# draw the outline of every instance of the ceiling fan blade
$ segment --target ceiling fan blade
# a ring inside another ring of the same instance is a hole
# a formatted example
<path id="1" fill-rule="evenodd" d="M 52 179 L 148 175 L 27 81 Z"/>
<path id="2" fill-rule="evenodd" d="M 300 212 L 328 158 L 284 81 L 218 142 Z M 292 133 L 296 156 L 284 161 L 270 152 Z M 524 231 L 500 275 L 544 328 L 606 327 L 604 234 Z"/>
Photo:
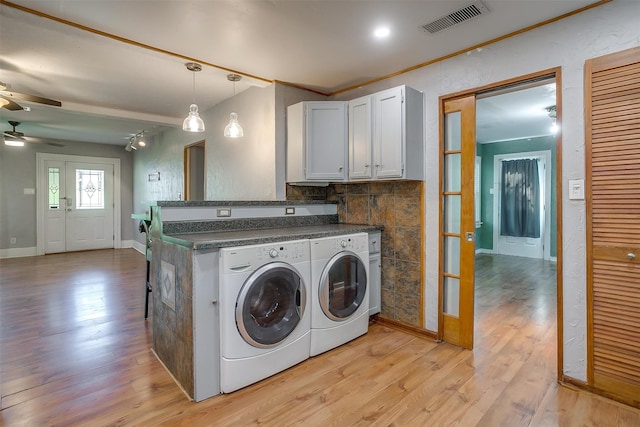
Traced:
<path id="1" fill-rule="evenodd" d="M 8 97 L 20 100 L 37 103 L 48 105 L 56 106 L 60 107 L 62 105 L 60 101 L 58 101 L 46 98 L 33 95 L 19 93 L 15 92 L 7 91 L 2 91 L 2 97 Z"/>
<path id="2" fill-rule="evenodd" d="M 0 96 L 0 104 L 3 106 L 1 107 L 11 111 L 16 111 L 23 110 L 23 107 L 18 104 L 15 102 L 2 96 Z"/>
<path id="3" fill-rule="evenodd" d="M 10 132 L 3 132 L 3 134 L 4 136 L 9 138 L 18 140 L 23 141 L 27 141 L 22 136 L 14 134 Z"/>

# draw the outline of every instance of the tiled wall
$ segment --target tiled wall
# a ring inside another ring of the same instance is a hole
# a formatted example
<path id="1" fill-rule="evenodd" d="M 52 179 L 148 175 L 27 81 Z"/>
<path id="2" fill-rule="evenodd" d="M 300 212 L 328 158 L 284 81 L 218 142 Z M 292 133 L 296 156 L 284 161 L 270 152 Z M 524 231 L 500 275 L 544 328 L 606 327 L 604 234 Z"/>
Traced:
<path id="1" fill-rule="evenodd" d="M 153 258 L 151 275 L 153 304 L 153 349 L 182 387 L 190 396 L 194 397 L 193 333 L 192 262 L 192 251 L 187 248 L 163 242 L 160 238 L 153 238 Z M 169 295 L 173 301 L 166 300 Z"/>
<path id="2" fill-rule="evenodd" d="M 424 245 L 424 235 L 422 207 L 423 181 L 403 181 L 401 182 L 374 182 L 350 184 L 332 184 L 326 187 L 288 186 L 287 195 L 288 200 L 302 200 L 306 199 L 338 201 L 339 222 L 375 225 L 383 225 L 381 250 L 382 268 L 382 301 L 381 316 L 418 327 L 423 327 L 422 315 L 423 263 L 422 249 Z"/>

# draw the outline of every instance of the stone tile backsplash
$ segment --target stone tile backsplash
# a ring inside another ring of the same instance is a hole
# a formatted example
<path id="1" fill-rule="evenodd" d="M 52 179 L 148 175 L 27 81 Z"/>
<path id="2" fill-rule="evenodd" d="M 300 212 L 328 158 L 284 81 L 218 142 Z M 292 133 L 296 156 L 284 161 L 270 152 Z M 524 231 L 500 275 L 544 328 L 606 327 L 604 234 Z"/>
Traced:
<path id="1" fill-rule="evenodd" d="M 353 223 L 375 225 L 383 225 L 381 249 L 382 267 L 382 299 L 381 316 L 414 326 L 422 328 L 422 298 L 423 262 L 422 249 L 424 245 L 423 212 L 423 181 L 400 181 L 396 182 L 377 182 L 338 184 L 331 184 L 327 187 L 287 186 L 287 200 L 317 200 L 338 201 L 338 220 L 343 223 Z"/>

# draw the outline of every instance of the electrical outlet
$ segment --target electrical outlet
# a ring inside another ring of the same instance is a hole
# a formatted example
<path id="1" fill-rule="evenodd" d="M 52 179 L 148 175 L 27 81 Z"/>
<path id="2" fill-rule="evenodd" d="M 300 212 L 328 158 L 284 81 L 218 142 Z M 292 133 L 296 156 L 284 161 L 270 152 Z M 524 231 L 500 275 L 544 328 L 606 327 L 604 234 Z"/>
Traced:
<path id="1" fill-rule="evenodd" d="M 12 244 L 12 245 L 17 243 L 17 241 L 16 237 L 11 237 L 10 240 L 10 244 Z"/>

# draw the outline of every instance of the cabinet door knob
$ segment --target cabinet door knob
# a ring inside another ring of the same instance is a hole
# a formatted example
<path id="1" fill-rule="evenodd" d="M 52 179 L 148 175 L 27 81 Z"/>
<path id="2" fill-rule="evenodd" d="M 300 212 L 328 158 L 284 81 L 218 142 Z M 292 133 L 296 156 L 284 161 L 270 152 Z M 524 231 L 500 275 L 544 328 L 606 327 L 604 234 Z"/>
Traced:
<path id="1" fill-rule="evenodd" d="M 628 252 L 627 257 L 630 260 L 634 260 L 636 257 L 637 256 L 633 253 L 629 253 Z"/>
<path id="2" fill-rule="evenodd" d="M 364 167 L 367 168 L 371 165 L 369 164 L 365 164 Z"/>
<path id="3" fill-rule="evenodd" d="M 344 170 L 343 169 L 343 166 L 339 166 L 338 169 L 340 171 Z"/>

